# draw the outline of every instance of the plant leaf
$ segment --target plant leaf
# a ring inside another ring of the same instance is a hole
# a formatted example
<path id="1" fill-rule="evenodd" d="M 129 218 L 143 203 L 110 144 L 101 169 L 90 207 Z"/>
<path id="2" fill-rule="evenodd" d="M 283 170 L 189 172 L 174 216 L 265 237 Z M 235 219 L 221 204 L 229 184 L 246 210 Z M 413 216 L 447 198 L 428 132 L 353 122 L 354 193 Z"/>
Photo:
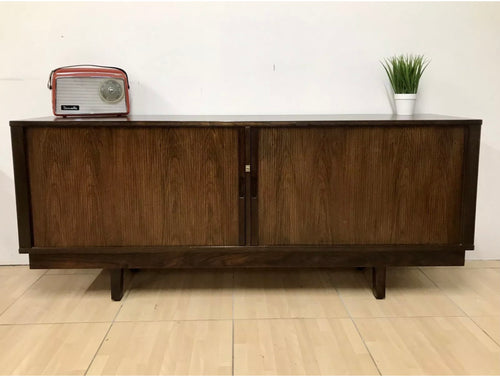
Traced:
<path id="1" fill-rule="evenodd" d="M 406 55 L 397 55 L 387 58 L 382 61 L 380 61 L 388 77 L 395 94 L 396 93 L 406 93 L 410 94 L 417 93 L 420 79 L 431 60 L 425 58 L 424 55 Z"/>

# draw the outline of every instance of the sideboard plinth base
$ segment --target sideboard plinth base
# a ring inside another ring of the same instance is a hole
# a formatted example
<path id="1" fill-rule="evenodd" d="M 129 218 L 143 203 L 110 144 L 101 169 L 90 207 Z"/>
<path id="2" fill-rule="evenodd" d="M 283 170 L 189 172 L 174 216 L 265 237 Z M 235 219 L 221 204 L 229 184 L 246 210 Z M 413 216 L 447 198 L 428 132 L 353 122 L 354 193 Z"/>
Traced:
<path id="1" fill-rule="evenodd" d="M 239 251 L 234 248 L 207 247 L 196 251 L 188 249 L 183 251 L 178 249 L 174 251 L 155 249 L 156 253 L 134 252 L 131 248 L 121 250 L 125 253 L 61 253 L 47 253 L 58 249 L 33 248 L 30 254 L 30 269 L 98 268 L 109 269 L 111 277 L 111 295 L 113 300 L 118 301 L 122 299 L 124 288 L 124 269 L 158 268 L 177 269 L 216 269 L 233 268 L 238 269 L 261 268 L 267 269 L 284 268 L 325 268 L 348 267 L 368 267 L 373 269 L 373 294 L 378 299 L 385 298 L 386 270 L 388 266 L 464 266 L 465 250 L 457 247 L 444 250 L 398 250 L 390 249 L 386 251 L 379 250 L 375 251 L 350 249 L 335 250 L 333 247 L 313 250 L 300 247 L 244 247 Z"/>

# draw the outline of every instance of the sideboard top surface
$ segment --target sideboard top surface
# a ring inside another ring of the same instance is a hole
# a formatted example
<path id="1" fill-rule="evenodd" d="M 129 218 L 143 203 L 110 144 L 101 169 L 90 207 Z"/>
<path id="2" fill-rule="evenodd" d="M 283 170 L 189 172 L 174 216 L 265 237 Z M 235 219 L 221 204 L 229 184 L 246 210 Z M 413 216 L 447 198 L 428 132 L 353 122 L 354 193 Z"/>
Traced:
<path id="1" fill-rule="evenodd" d="M 349 114 L 315 115 L 310 115 L 140 115 L 105 117 L 45 117 L 32 119 L 11 121 L 10 125 L 14 127 L 102 127 L 110 126 L 131 127 L 174 127 L 178 126 L 221 127 L 242 127 L 247 126 L 268 127 L 291 127 L 296 126 L 301 127 L 336 126 L 422 126 L 467 124 L 468 125 L 481 125 L 483 120 L 432 114 L 416 114 L 412 116 L 403 116 L 388 114 Z"/>

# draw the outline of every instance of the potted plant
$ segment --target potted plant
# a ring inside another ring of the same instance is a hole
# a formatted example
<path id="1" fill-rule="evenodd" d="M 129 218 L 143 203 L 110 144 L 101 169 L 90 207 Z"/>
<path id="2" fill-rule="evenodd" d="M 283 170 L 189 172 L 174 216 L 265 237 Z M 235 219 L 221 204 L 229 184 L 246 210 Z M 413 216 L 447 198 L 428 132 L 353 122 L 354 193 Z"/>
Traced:
<path id="1" fill-rule="evenodd" d="M 394 92 L 394 98 L 398 115 L 413 115 L 419 82 L 422 75 L 430 61 L 422 55 L 400 55 L 384 59 L 381 63 L 387 74 Z"/>

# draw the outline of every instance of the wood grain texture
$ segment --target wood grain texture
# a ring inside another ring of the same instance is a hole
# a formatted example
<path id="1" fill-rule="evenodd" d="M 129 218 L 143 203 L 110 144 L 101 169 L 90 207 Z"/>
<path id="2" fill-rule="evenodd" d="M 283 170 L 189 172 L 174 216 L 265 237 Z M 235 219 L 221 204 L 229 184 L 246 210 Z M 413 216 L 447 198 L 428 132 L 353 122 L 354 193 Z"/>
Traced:
<path id="1" fill-rule="evenodd" d="M 111 322 L 120 309 L 121 303 L 110 302 L 109 285 L 109 277 L 108 273 L 94 274 L 56 275 L 44 275 L 39 279 L 0 316 L 0 325 L 21 324 L 62 323 L 79 322 Z"/>
<path id="2" fill-rule="evenodd" d="M 237 245 L 239 240 L 238 206 L 238 134 L 236 129 L 110 128 L 27 128 L 27 138 L 32 206 L 34 246 L 116 246 L 171 245 Z"/>
<path id="3" fill-rule="evenodd" d="M 239 181 L 239 185 L 238 189 L 239 193 L 239 245 L 243 247 L 246 243 L 246 225 L 247 221 L 246 219 L 247 215 L 246 204 L 246 185 L 247 175 L 245 171 L 245 166 L 247 162 L 246 143 L 247 145 L 246 134 L 247 132 L 245 128 L 238 128 L 238 161 Z"/>
<path id="4" fill-rule="evenodd" d="M 363 252 L 343 251 L 311 251 L 293 250 L 289 251 L 268 249 L 264 251 L 251 250 L 247 251 L 222 251 L 204 252 L 188 251 L 157 253 L 151 253 L 91 254 L 29 254 L 30 267 L 35 269 L 46 268 L 224 268 L 228 267 L 237 268 L 291 268 L 346 267 L 382 265 L 398 266 L 453 265 L 463 265 L 465 251 L 373 251 L 367 250 Z"/>
<path id="5" fill-rule="evenodd" d="M 478 172 L 479 162 L 480 136 L 480 128 L 471 126 L 468 126 L 465 141 L 463 180 L 462 213 L 462 230 L 463 236 L 462 243 L 473 246 L 474 242 L 476 205 Z"/>
<path id="6" fill-rule="evenodd" d="M 367 268 L 362 272 L 349 269 L 335 270 L 330 273 L 330 277 L 351 317 L 356 318 L 400 317 L 449 316 L 463 316 L 464 312 L 448 298 L 444 292 L 440 289 L 418 268 L 391 268 L 387 268 L 386 296 L 385 300 L 373 299 L 372 284 L 370 280 L 371 268 Z M 447 274 L 448 268 L 442 272 Z"/>
<path id="7" fill-rule="evenodd" d="M 483 120 L 432 114 L 416 114 L 412 116 L 401 116 L 390 114 L 306 114 L 302 115 L 290 114 L 288 115 L 138 115 L 103 117 L 84 117 L 80 118 L 46 117 L 28 120 L 16 120 L 10 122 L 11 127 L 82 127 L 84 122 L 85 127 L 199 127 L 270 127 L 349 126 L 353 127 L 364 126 L 418 126 L 469 125 L 480 126 Z"/>
<path id="8" fill-rule="evenodd" d="M 312 319 L 246 320 L 234 320 L 234 375 L 379 375 L 378 371 L 355 326 L 350 319 L 320 318 Z"/>
<path id="9" fill-rule="evenodd" d="M 8 266 L 2 265 L 0 268 L 0 315 L 31 287 L 31 285 L 39 279 L 46 271 L 44 270 L 36 270 L 38 271 L 30 270 L 27 265 L 17 266 Z"/>
<path id="10" fill-rule="evenodd" d="M 208 321 L 174 321 L 152 322 L 126 322 L 114 323 L 98 351 L 86 374 L 91 375 L 207 375 L 232 375 L 232 324 L 230 320 L 220 321 L 210 320 Z"/>
<path id="11" fill-rule="evenodd" d="M 250 245 L 254 245 L 254 246 L 259 244 L 258 235 L 258 178 L 259 174 L 258 159 L 259 152 L 258 151 L 258 138 L 259 134 L 257 129 L 250 129 L 250 143 L 251 155 L 250 162 L 251 166 L 250 179 L 250 184 L 249 205 L 251 213 L 249 220 L 251 223 L 250 227 L 252 230 L 250 236 Z"/>
<path id="12" fill-rule="evenodd" d="M 69 247 L 43 247 L 23 248 L 21 253 L 38 254 L 76 254 L 80 253 L 91 254 L 99 254 L 108 253 L 112 254 L 131 253 L 147 253 L 152 254 L 156 253 L 195 252 L 210 254 L 237 252 L 272 252 L 276 251 L 285 252 L 335 252 L 346 252 L 353 254 L 360 252 L 417 252 L 426 251 L 431 252 L 464 251 L 469 249 L 464 246 L 457 244 L 434 244 L 428 245 L 424 244 L 404 245 L 397 244 L 355 245 L 298 245 L 244 246 L 156 246 L 105 246 L 95 247 L 91 246 Z"/>
<path id="13" fill-rule="evenodd" d="M 245 167 L 245 226 L 245 245 L 251 245 L 251 237 L 253 232 L 252 225 L 252 218 L 251 195 L 251 173 L 246 172 L 246 165 Z M 251 168 L 251 159 L 252 155 L 251 144 L 252 129 L 249 127 L 245 127 L 245 165 L 250 164 Z"/>
<path id="14" fill-rule="evenodd" d="M 401 318 L 384 318 L 354 319 L 356 326 L 376 364 L 381 375 L 500 375 L 500 347 L 469 318 L 465 317 L 417 317 Z"/>
<path id="15" fill-rule="evenodd" d="M 13 157 L 15 185 L 18 232 L 18 239 L 20 248 L 24 247 L 28 248 L 33 246 L 31 207 L 29 188 L 29 176 L 26 152 L 26 147 L 25 130 L 22 128 L 11 127 L 11 137 Z"/>
<path id="16" fill-rule="evenodd" d="M 490 316 L 472 317 L 471 319 L 491 338 L 498 344 L 500 344 L 500 315 L 495 316 Z"/>
<path id="17" fill-rule="evenodd" d="M 235 270 L 234 275 L 234 289 L 233 293 L 234 307 L 234 320 L 259 319 L 313 318 L 324 317 L 346 318 L 350 315 L 346 310 L 343 303 L 329 277 L 331 271 L 314 269 L 304 270 L 275 270 L 271 273 L 267 270 Z"/>
<path id="18" fill-rule="evenodd" d="M 447 296 L 464 312 L 470 316 L 480 316 L 499 315 L 500 309 L 500 277 L 500 269 L 474 268 L 451 268 L 447 269 L 439 268 L 425 268 L 423 270 L 426 276 L 432 280 L 443 291 L 445 291 Z"/>
<path id="19" fill-rule="evenodd" d="M 115 320 L 120 321 L 154 321 L 177 320 L 232 320 L 233 312 L 233 273 L 230 269 L 225 271 L 199 270 L 193 272 L 189 270 L 156 270 L 140 270 L 134 277 L 126 301 Z"/>
<path id="20" fill-rule="evenodd" d="M 259 245 L 295 244 L 456 244 L 460 242 L 463 156 L 464 150 L 464 126 L 416 127 L 368 127 L 349 127 L 305 129 L 260 129 L 259 134 L 258 229 Z"/>
<path id="21" fill-rule="evenodd" d="M 60 375 L 84 375 L 107 331 L 112 323 L 79 323 L 59 325 L 55 324 L 41 325 L 0 325 L 0 375 L 47 375 L 51 376 Z"/>

